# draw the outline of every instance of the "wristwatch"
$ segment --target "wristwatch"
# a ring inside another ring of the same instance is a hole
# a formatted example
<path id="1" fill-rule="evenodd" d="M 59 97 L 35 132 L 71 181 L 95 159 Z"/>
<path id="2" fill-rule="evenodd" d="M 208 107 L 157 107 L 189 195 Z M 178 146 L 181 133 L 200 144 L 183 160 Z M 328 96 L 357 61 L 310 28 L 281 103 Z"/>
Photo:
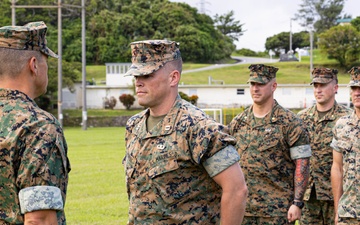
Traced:
<path id="1" fill-rule="evenodd" d="M 300 208 L 301 210 L 304 206 L 304 202 L 302 201 L 293 201 L 293 203 L 292 204 Z"/>

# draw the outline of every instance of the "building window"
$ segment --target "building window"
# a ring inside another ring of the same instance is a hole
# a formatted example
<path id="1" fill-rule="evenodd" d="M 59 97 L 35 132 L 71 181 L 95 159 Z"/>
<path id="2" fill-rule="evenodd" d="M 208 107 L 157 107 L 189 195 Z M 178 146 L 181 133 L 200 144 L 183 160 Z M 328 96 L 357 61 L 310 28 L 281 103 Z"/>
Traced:
<path id="1" fill-rule="evenodd" d="M 244 95 L 245 94 L 245 90 L 243 89 L 237 89 L 237 95 Z"/>

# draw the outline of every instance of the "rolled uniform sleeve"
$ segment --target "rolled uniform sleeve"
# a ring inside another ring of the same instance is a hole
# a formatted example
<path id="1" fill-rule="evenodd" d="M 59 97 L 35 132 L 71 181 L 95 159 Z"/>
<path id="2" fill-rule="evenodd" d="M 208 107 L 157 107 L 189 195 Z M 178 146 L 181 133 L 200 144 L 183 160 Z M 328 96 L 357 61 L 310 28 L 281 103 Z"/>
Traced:
<path id="1" fill-rule="evenodd" d="M 333 129 L 333 137 L 332 141 L 330 145 L 331 148 L 337 152 L 342 153 L 342 150 L 339 145 L 341 145 L 342 142 L 340 141 L 339 143 L 338 136 L 338 132 L 339 128 L 341 131 L 343 128 L 342 124 L 343 118 L 341 118 L 341 122 L 336 123 L 336 124 Z"/>
<path id="2" fill-rule="evenodd" d="M 66 197 L 66 192 L 68 180 L 68 173 L 70 170 L 70 165 L 67 156 L 67 144 L 62 134 L 54 124 L 43 124 L 39 123 L 32 126 L 31 133 L 27 135 L 27 144 L 18 170 L 17 185 L 19 187 L 20 191 L 18 195 L 21 213 L 32 212 L 32 211 L 50 209 L 52 210 L 63 211 L 63 207 Z"/>
<path id="3" fill-rule="evenodd" d="M 312 153 L 310 143 L 310 139 L 309 134 L 303 122 L 300 118 L 296 117 L 289 126 L 288 129 L 288 133 L 287 137 L 290 148 L 290 156 L 292 160 L 311 157 Z"/>
<path id="4" fill-rule="evenodd" d="M 240 158 L 234 146 L 230 145 L 219 151 L 211 157 L 206 160 L 203 164 L 203 165 L 205 169 L 211 177 L 213 177 L 220 173 L 235 163 L 237 163 L 240 159 Z"/>
<path id="5" fill-rule="evenodd" d="M 35 186 L 31 187 L 25 188 L 19 191 L 19 200 L 22 214 L 29 212 L 40 210 L 58 210 L 63 211 L 63 202 L 60 189 L 56 187 L 50 186 Z"/>

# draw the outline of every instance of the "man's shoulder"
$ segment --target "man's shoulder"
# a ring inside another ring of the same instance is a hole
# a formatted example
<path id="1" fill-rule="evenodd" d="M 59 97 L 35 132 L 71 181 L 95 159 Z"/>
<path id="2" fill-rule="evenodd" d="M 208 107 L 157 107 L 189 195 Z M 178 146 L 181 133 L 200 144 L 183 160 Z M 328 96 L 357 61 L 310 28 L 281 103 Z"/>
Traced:
<path id="1" fill-rule="evenodd" d="M 178 119 L 181 120 L 190 120 L 194 122 L 195 123 L 197 123 L 201 121 L 214 121 L 205 111 L 190 103 L 184 100 L 182 100 L 180 105 L 175 106 L 175 110 L 178 110 Z"/>
<path id="2" fill-rule="evenodd" d="M 278 104 L 273 109 L 273 116 L 277 117 L 279 120 L 286 123 L 291 122 L 297 120 L 299 120 L 299 117 L 292 111 Z"/>
<path id="3" fill-rule="evenodd" d="M 316 106 L 314 106 L 300 110 L 297 114 L 297 116 L 300 116 L 298 117 L 303 118 L 309 115 L 314 113 L 315 107 Z"/>
<path id="4" fill-rule="evenodd" d="M 35 102 L 31 101 L 22 101 L 19 97 L 19 99 L 15 101 L 15 103 L 12 108 L 11 111 L 8 112 L 10 117 L 10 114 L 17 114 L 14 124 L 15 123 L 21 124 L 25 126 L 38 127 L 53 127 L 60 128 L 61 126 L 59 122 L 55 116 L 49 112 L 40 108 Z"/>
<path id="5" fill-rule="evenodd" d="M 347 123 L 352 120 L 352 116 L 351 114 L 347 114 L 347 115 L 342 116 L 337 120 L 336 125 L 336 126 L 348 124 Z"/>
<path id="6" fill-rule="evenodd" d="M 134 126 L 145 116 L 148 111 L 148 109 L 146 109 L 130 117 L 127 121 L 126 125 L 129 126 Z"/>
<path id="7" fill-rule="evenodd" d="M 341 104 L 337 104 L 337 106 L 335 110 L 336 110 L 336 113 L 345 114 L 345 115 L 350 114 L 353 110 L 350 108 L 346 106 Z"/>
<path id="8" fill-rule="evenodd" d="M 238 119 L 242 118 L 247 117 L 252 113 L 252 105 L 245 107 L 242 112 L 238 113 L 234 118 L 234 119 Z"/>

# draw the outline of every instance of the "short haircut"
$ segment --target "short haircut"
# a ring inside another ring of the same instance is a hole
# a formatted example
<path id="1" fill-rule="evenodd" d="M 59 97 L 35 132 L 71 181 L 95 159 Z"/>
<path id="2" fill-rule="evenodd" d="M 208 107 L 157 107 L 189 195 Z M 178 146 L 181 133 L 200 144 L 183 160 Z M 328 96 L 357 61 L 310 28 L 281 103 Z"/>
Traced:
<path id="1" fill-rule="evenodd" d="M 183 63 L 181 58 L 177 59 L 176 59 L 172 61 L 166 63 L 164 67 L 165 67 L 166 70 L 170 72 L 174 70 L 178 70 L 181 75 L 182 71 L 182 63 Z"/>
<path id="2" fill-rule="evenodd" d="M 35 57 L 37 60 L 41 61 L 43 60 L 41 51 L 32 51 L 26 50 L 28 51 L 14 49 L 4 48 L 0 48 L 0 77 L 7 76 L 11 77 L 15 77 L 20 74 L 24 67 L 29 61 L 31 57 Z"/>

